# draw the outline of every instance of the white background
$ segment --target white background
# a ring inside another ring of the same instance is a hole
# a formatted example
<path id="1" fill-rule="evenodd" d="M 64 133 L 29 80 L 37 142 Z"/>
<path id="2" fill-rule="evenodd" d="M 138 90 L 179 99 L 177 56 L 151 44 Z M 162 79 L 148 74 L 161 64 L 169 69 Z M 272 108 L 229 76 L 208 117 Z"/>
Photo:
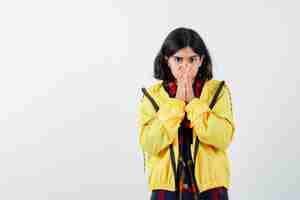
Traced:
<path id="1" fill-rule="evenodd" d="M 147 186 L 143 168 L 142 155 L 138 144 L 137 121 L 137 105 L 141 96 L 141 85 L 148 86 L 156 81 L 153 77 L 153 60 L 167 34 L 175 28 L 183 26 L 195 29 L 204 39 L 211 53 L 214 65 L 215 79 L 224 80 L 230 86 L 236 123 L 236 135 L 228 153 L 231 161 L 232 186 L 229 192 L 230 199 L 237 200 L 244 199 L 271 200 L 294 199 L 299 197 L 299 150 L 299 101 L 300 97 L 299 58 L 299 5 L 297 1 L 254 0 L 250 1 L 213 1 L 1 1 L 0 6 L 0 190 L 0 199 L 11 200 L 27 199 L 36 200 L 49 199 L 54 200 L 139 199 L 147 199 Z"/>

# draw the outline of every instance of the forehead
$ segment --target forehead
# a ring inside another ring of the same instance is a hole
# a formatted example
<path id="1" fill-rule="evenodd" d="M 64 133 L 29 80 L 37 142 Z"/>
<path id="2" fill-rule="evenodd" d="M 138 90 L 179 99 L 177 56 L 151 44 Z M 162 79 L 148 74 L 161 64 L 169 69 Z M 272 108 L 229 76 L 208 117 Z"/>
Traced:
<path id="1" fill-rule="evenodd" d="M 186 47 L 184 48 L 183 48 L 177 51 L 174 55 L 174 56 L 183 57 L 189 57 L 197 55 L 190 47 Z"/>

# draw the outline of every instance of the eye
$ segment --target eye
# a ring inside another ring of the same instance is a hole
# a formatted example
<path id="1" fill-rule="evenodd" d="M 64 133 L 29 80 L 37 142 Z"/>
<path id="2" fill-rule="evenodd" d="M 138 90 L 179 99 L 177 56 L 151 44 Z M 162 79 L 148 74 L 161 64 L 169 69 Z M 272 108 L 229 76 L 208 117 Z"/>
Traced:
<path id="1" fill-rule="evenodd" d="M 175 56 L 175 60 L 178 64 L 179 63 L 182 61 L 182 58 L 178 57 Z"/>
<path id="2" fill-rule="evenodd" d="M 195 58 L 193 57 L 190 58 L 190 63 L 193 63 L 195 60 Z"/>

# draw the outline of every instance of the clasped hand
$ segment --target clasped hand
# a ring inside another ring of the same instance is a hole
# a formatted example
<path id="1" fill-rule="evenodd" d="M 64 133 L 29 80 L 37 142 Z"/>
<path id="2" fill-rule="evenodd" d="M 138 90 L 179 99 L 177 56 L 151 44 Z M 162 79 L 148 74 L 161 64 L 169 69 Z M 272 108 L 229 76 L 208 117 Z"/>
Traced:
<path id="1" fill-rule="evenodd" d="M 176 98 L 182 100 L 188 103 L 189 102 L 194 98 L 193 86 L 194 78 L 196 78 L 192 76 L 196 73 L 194 73 L 192 67 L 191 69 L 187 68 L 183 68 L 178 70 L 177 79 L 177 90 L 175 99 Z"/>

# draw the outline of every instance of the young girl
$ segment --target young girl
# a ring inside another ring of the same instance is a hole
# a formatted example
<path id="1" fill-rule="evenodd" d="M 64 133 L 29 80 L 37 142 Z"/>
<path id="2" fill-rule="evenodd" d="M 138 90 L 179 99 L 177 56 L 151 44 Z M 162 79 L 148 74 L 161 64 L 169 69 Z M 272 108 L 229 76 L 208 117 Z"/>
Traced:
<path id="1" fill-rule="evenodd" d="M 151 200 L 195 199 L 212 200 L 227 200 L 230 183 L 230 164 L 227 154 L 227 149 L 232 141 L 235 129 L 229 85 L 225 83 L 219 93 L 213 108 L 209 106 L 220 84 L 220 80 L 213 79 L 211 58 L 206 46 L 198 33 L 191 29 L 185 28 L 177 28 L 170 33 L 165 40 L 154 62 L 154 78 L 159 80 L 147 89 L 148 93 L 160 108 L 156 110 L 148 96 L 144 95 L 139 106 L 138 114 L 139 141 L 145 156 L 145 164 L 149 189 L 151 193 Z M 198 146 L 196 140 L 199 140 Z"/>

